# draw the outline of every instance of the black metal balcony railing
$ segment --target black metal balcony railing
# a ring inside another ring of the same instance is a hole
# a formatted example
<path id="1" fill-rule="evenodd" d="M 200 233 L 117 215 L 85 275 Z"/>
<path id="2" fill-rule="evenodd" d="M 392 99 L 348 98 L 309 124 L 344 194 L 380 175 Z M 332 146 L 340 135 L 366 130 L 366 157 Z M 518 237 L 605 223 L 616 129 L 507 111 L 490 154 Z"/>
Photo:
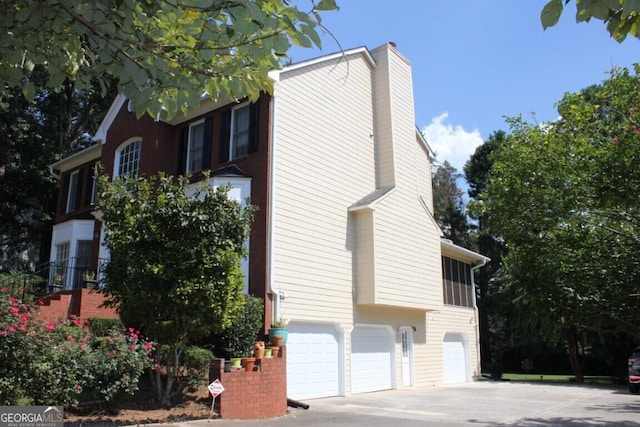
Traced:
<path id="1" fill-rule="evenodd" d="M 102 280 L 101 268 L 107 260 L 100 259 L 97 263 L 81 258 L 70 258 L 61 262 L 50 262 L 40 266 L 31 272 L 13 272 L 0 274 L 0 288 L 4 288 L 8 291 L 24 300 L 28 300 L 42 295 L 59 291 L 86 288 L 100 288 Z"/>

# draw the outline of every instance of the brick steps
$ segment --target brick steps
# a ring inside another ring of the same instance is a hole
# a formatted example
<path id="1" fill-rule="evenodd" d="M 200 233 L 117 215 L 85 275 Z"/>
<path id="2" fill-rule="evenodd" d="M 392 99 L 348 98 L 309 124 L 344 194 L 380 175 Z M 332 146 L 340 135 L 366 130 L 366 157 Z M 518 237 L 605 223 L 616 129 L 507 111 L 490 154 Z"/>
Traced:
<path id="1" fill-rule="evenodd" d="M 115 309 L 102 307 L 105 301 L 103 294 L 96 290 L 88 289 L 77 289 L 57 292 L 43 297 L 38 303 L 41 316 L 45 321 L 60 321 L 65 319 L 72 315 L 85 319 L 92 317 L 109 318 L 117 318 L 119 317 Z"/>

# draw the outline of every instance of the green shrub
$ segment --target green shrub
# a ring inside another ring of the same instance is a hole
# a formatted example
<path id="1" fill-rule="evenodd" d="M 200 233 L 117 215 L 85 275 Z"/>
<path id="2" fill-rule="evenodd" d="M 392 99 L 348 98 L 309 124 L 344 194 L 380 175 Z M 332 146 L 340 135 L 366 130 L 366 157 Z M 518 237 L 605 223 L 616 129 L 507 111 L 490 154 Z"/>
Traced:
<path id="1" fill-rule="evenodd" d="M 213 352 L 205 348 L 190 346 L 183 351 L 182 362 L 184 368 L 186 372 L 182 381 L 186 387 L 193 387 L 202 384 L 207 380 L 209 365 L 213 357 Z"/>
<path id="2" fill-rule="evenodd" d="M 90 329 L 94 335 L 100 337 L 107 336 L 113 330 L 122 330 L 123 328 L 122 322 L 118 319 L 96 318 L 89 318 L 88 320 Z"/>
<path id="3" fill-rule="evenodd" d="M 242 357 L 246 357 L 251 356 L 253 349 L 253 345 L 257 339 L 258 333 L 263 323 L 264 304 L 262 299 L 246 295 L 242 315 L 229 327 L 214 338 L 216 354 L 223 358 Z"/>
<path id="4" fill-rule="evenodd" d="M 145 368 L 151 366 L 149 355 L 154 345 L 141 339 L 135 330 L 112 330 L 107 337 L 97 337 L 76 318 L 72 317 L 65 322 L 44 322 L 37 316 L 37 306 L 24 303 L 8 293 L 8 289 L 2 288 L 0 292 L 0 376 L 0 405 L 12 405 L 27 401 L 35 405 L 76 405 L 81 395 L 94 397 L 108 402 L 125 393 L 132 394 L 137 388 L 138 380 Z"/>

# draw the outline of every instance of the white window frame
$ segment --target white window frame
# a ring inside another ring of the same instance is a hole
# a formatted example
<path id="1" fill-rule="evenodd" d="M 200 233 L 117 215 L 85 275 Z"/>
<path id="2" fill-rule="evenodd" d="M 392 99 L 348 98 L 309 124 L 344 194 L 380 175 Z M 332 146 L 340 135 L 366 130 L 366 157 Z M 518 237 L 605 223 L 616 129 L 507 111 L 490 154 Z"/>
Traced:
<path id="1" fill-rule="evenodd" d="M 65 213 L 69 213 L 75 210 L 75 205 L 77 196 L 79 189 L 79 171 L 77 170 L 70 174 L 69 183 L 67 194 L 66 209 Z"/>
<path id="2" fill-rule="evenodd" d="M 202 166 L 204 158 L 205 123 L 204 119 L 200 121 L 196 122 L 189 125 L 188 139 L 187 150 L 187 158 L 186 169 L 187 173 L 191 173 L 196 172 L 202 170 Z M 193 149 L 194 135 L 194 131 L 193 133 L 195 127 L 202 127 L 202 137 L 200 140 L 200 144 L 199 148 L 200 154 L 200 163 L 197 168 L 192 166 L 193 158 L 193 153 L 196 151 Z"/>
<path id="3" fill-rule="evenodd" d="M 71 241 L 65 241 L 56 244 L 55 267 L 51 273 L 51 280 L 54 285 L 62 285 L 64 289 L 67 289 L 68 278 L 67 274 L 69 270 L 69 265 L 71 250 Z M 60 276 L 61 282 L 58 281 L 58 276 Z"/>
<path id="4" fill-rule="evenodd" d="M 114 166 L 113 174 L 114 178 L 119 176 L 128 175 L 138 177 L 140 173 L 141 154 L 142 146 L 142 137 L 132 137 L 123 142 L 115 151 Z M 136 149 L 131 153 L 125 153 L 126 150 L 134 144 L 138 144 L 137 149 L 137 155 L 135 169 L 130 166 L 134 163 L 131 159 L 127 159 L 123 166 L 122 159 L 123 155 L 129 154 L 130 155 L 134 154 L 135 158 Z M 122 170 L 125 164 L 128 170 Z"/>
<path id="5" fill-rule="evenodd" d="M 230 160 L 232 160 L 243 157 L 249 154 L 250 146 L 251 116 L 250 103 L 245 103 L 232 109 L 231 118 L 231 128 L 229 154 Z M 238 115 L 241 110 L 246 110 L 247 116 L 247 120 L 246 129 L 239 132 L 236 128 L 238 123 Z M 239 136 L 245 136 L 245 144 L 243 145 L 244 151 L 240 153 L 236 153 L 238 143 L 237 142 Z"/>

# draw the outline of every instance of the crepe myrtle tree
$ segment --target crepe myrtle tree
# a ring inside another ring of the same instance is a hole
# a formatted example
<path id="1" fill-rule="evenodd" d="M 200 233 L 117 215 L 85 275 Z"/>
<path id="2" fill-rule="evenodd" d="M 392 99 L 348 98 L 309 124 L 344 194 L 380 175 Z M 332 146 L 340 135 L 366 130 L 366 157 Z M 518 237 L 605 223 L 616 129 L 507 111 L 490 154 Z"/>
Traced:
<path id="1" fill-rule="evenodd" d="M 157 344 L 157 348 L 167 348 L 169 356 L 164 359 L 165 366 L 158 366 L 153 377 L 157 400 L 162 406 L 170 406 L 171 397 L 179 388 L 177 377 L 182 351 L 189 342 L 226 329 L 243 313 L 243 275 L 238 261 L 246 254 L 245 243 L 250 231 L 253 209 L 248 203 L 245 207 L 228 197 L 226 187 L 215 188 L 205 183 L 198 184 L 192 192 L 186 177 L 172 177 L 161 174 L 148 179 L 128 177 L 108 181 L 106 177 L 101 178 L 97 209 L 101 212 L 106 228 L 105 243 L 110 253 L 110 259 L 104 270 L 106 283 L 104 291 L 111 306 L 117 307 L 124 321 L 137 328 Z"/>
<path id="2" fill-rule="evenodd" d="M 0 79 L 4 84 L 0 92 L 27 81 L 23 88 L 24 95 L 31 100 L 35 95 L 35 87 L 30 81 L 30 75 L 36 66 L 44 67 L 49 74 L 48 87 L 57 88 L 66 80 L 73 81 L 78 90 L 89 87 L 93 78 L 107 76 L 119 80 L 120 87 L 139 117 L 146 112 L 156 118 L 161 111 L 170 117 L 180 110 L 184 111 L 198 104 L 204 89 L 211 98 L 257 98 L 260 92 L 273 87 L 267 72 L 279 67 L 292 45 L 305 47 L 322 46 L 318 30 L 322 28 L 320 12 L 339 9 L 334 0 L 308 0 L 297 2 L 307 4 L 299 7 L 290 0 L 170 0 L 162 1 L 110 0 L 104 1 L 70 0 L 41 1 L 29 0 L 2 1 L 2 15 L 0 19 Z"/>

